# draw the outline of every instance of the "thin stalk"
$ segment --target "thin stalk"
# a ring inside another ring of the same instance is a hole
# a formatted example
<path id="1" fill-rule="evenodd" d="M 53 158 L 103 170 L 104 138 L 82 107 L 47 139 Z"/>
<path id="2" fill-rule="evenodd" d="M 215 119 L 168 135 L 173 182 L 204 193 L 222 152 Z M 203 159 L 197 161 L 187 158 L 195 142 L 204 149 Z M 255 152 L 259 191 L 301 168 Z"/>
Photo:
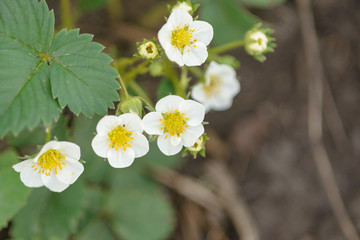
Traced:
<path id="1" fill-rule="evenodd" d="M 218 54 L 237 48 L 242 46 L 246 43 L 245 42 L 241 40 L 242 41 L 235 41 L 224 44 L 217 47 L 215 47 L 211 49 L 209 49 L 209 53 L 212 54 Z"/>
<path id="2" fill-rule="evenodd" d="M 193 74 L 200 79 L 203 77 L 203 73 L 201 69 L 197 67 L 188 67 L 188 70 Z"/>
<path id="3" fill-rule="evenodd" d="M 120 97 L 121 101 L 122 101 L 126 100 L 129 96 L 128 92 L 126 88 L 126 86 L 121 76 L 119 74 L 118 76 L 118 81 L 121 87 L 120 92 Z"/>
<path id="4" fill-rule="evenodd" d="M 45 132 L 46 130 L 46 142 L 49 142 L 51 138 L 52 123 L 51 121 L 46 127 Z"/>
<path id="5" fill-rule="evenodd" d="M 166 58 L 164 58 L 165 65 L 164 68 L 164 72 L 167 74 L 175 88 L 176 94 L 177 95 L 184 97 L 186 96 L 186 95 L 181 86 L 180 81 L 175 70 L 173 68 L 170 61 Z"/>
<path id="6" fill-rule="evenodd" d="M 151 106 L 153 106 L 153 104 L 151 100 L 148 95 L 144 90 L 137 82 L 133 80 L 133 81 L 130 82 L 129 85 L 143 101 L 147 103 Z"/>
<path id="7" fill-rule="evenodd" d="M 61 0 L 61 11 L 62 27 L 65 28 L 70 29 L 74 28 L 74 21 L 73 16 L 71 12 L 71 7 L 70 0 Z"/>
<path id="8" fill-rule="evenodd" d="M 188 69 L 186 67 L 182 67 L 181 70 L 181 75 L 179 84 L 179 88 L 181 88 L 181 92 L 184 93 L 185 93 L 187 88 L 188 88 L 189 82 L 188 73 Z"/>

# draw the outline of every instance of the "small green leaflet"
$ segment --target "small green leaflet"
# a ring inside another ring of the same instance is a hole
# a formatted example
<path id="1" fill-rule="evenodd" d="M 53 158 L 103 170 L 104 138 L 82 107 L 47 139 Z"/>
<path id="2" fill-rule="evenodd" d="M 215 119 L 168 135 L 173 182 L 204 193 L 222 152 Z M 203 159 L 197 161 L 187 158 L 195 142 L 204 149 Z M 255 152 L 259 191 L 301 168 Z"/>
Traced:
<path id="1" fill-rule="evenodd" d="M 27 198 L 30 192 L 30 189 L 24 186 L 22 182 L 19 181 L 19 174 L 12 169 L 12 165 L 18 163 L 17 157 L 17 153 L 13 150 L 10 149 L 0 153 L 0 216 L 0 229 L 1 229 L 7 226 L 7 222 L 25 205 Z"/>
<path id="2" fill-rule="evenodd" d="M 114 102 L 119 99 L 117 91 L 119 85 L 115 79 L 117 75 L 116 71 L 109 65 L 112 59 L 102 52 L 103 46 L 92 41 L 93 36 L 89 34 L 79 34 L 79 30 L 61 31 L 54 36 L 54 14 L 49 10 L 45 1 L 29 0 L 0 0 L 0 137 L 11 131 L 16 134 L 26 127 L 35 128 L 41 121 L 46 124 L 59 118 L 61 110 L 66 106 L 76 114 L 83 113 L 88 117 L 95 113 L 106 114 L 108 108 L 114 108 Z"/>
<path id="3" fill-rule="evenodd" d="M 27 205 L 18 212 L 13 220 L 13 224 L 10 231 L 12 236 L 21 239 L 50 239 L 65 240 L 73 233 L 77 231 L 77 227 L 81 218 L 83 212 L 86 205 L 86 190 L 81 181 L 78 181 L 60 194 L 51 192 L 44 187 L 33 190 L 28 199 Z"/>

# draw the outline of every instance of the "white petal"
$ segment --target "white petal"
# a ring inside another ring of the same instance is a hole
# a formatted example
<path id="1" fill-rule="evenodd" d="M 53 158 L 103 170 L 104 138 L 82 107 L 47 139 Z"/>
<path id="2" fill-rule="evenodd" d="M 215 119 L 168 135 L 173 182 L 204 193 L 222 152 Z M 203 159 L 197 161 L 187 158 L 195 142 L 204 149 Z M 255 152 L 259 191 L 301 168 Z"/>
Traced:
<path id="1" fill-rule="evenodd" d="M 63 183 L 68 184 L 73 184 L 82 173 L 84 170 L 84 166 L 78 161 L 70 158 L 66 158 L 64 161 L 65 165 L 63 165 L 61 171 L 59 168 L 56 175 L 57 179 Z"/>
<path id="2" fill-rule="evenodd" d="M 195 44 L 188 46 L 187 46 L 184 48 L 183 57 L 184 64 L 188 66 L 199 66 L 205 62 L 208 56 L 207 48 L 206 47 L 203 43 L 199 42 L 196 42 Z"/>
<path id="3" fill-rule="evenodd" d="M 181 143 L 181 137 L 177 136 L 170 136 L 170 142 L 173 146 L 177 146 L 178 145 Z"/>
<path id="4" fill-rule="evenodd" d="M 192 88 L 191 95 L 191 97 L 197 101 L 203 103 L 201 104 L 205 104 L 207 99 L 207 97 L 204 91 L 204 84 L 202 83 L 200 83 L 196 85 Z"/>
<path id="5" fill-rule="evenodd" d="M 192 147 L 195 143 L 198 138 L 204 133 L 204 129 L 203 125 L 199 125 L 194 127 L 189 127 L 185 129 L 184 133 L 181 135 L 182 143 L 185 147 Z"/>
<path id="6" fill-rule="evenodd" d="M 185 100 L 185 101 L 181 103 L 179 107 L 179 111 L 182 113 L 184 113 L 184 117 L 185 119 L 188 118 L 186 121 L 189 126 L 196 126 L 200 124 L 201 124 L 204 119 L 205 113 L 205 109 L 204 105 L 192 100 Z"/>
<path id="7" fill-rule="evenodd" d="M 216 76 L 224 81 L 227 81 L 227 79 L 232 79 L 236 78 L 236 71 L 230 66 L 226 64 L 218 64 L 214 62 L 211 62 L 206 72 L 205 76 L 207 80 L 209 79 L 211 75 L 215 75 Z"/>
<path id="8" fill-rule="evenodd" d="M 17 172 L 21 172 L 21 170 L 22 170 L 29 164 L 33 163 L 33 160 L 31 159 L 27 159 L 29 160 L 25 160 L 18 163 L 12 166 L 15 171 Z"/>
<path id="9" fill-rule="evenodd" d="M 106 134 L 107 134 L 112 131 L 115 127 L 119 126 L 122 122 L 121 121 L 118 117 L 110 115 L 108 116 L 104 116 L 98 123 L 96 127 L 97 133 Z"/>
<path id="10" fill-rule="evenodd" d="M 161 113 L 157 112 L 151 112 L 147 114 L 146 114 L 143 119 L 143 124 L 145 132 L 151 135 L 162 135 L 164 131 L 165 130 L 161 129 L 163 125 L 160 119 L 163 119 L 163 117 Z"/>
<path id="11" fill-rule="evenodd" d="M 240 82 L 235 78 L 229 78 L 225 80 L 224 81 L 222 85 L 221 94 L 222 95 L 226 95 L 232 98 L 237 95 L 240 91 Z"/>
<path id="12" fill-rule="evenodd" d="M 218 95 L 217 98 L 212 101 L 212 109 L 219 111 L 223 111 L 228 109 L 231 108 L 233 102 L 233 98 L 231 95 L 230 97 L 225 95 Z"/>
<path id="13" fill-rule="evenodd" d="M 108 139 L 109 136 L 107 135 L 103 135 L 97 134 L 92 141 L 92 143 L 91 144 L 93 149 L 96 154 L 97 155 L 101 157 L 106 158 L 107 156 L 108 150 L 109 152 L 112 148 L 108 145 L 110 145 L 110 141 Z"/>
<path id="14" fill-rule="evenodd" d="M 208 23 L 204 21 L 195 21 L 191 23 L 190 24 L 189 29 L 194 30 L 195 30 L 193 33 L 193 40 L 197 39 L 199 43 L 200 42 L 202 43 L 206 46 L 209 45 L 209 44 L 213 38 L 214 33 L 213 32 L 213 27 Z"/>
<path id="15" fill-rule="evenodd" d="M 44 174 L 41 175 L 41 178 L 44 183 L 45 186 L 50 190 L 54 192 L 60 192 L 64 191 L 68 186 L 69 188 L 69 184 L 66 184 L 58 180 L 53 170 L 50 175 L 51 176 L 47 176 Z"/>
<path id="16" fill-rule="evenodd" d="M 119 116 L 123 125 L 125 125 L 125 128 L 127 131 L 136 132 L 142 133 L 143 131 L 142 121 L 138 115 L 134 113 L 126 113 Z"/>
<path id="17" fill-rule="evenodd" d="M 173 155 L 174 155 L 180 152 L 182 148 L 182 144 L 180 142 L 179 144 L 175 146 L 171 144 L 170 139 L 169 137 L 165 138 L 165 135 L 162 135 L 158 137 L 157 142 L 159 148 L 162 153 L 168 156 Z"/>
<path id="18" fill-rule="evenodd" d="M 178 26 L 181 30 L 185 25 L 189 25 L 193 20 L 192 16 L 185 10 L 180 8 L 178 9 L 173 10 L 168 19 L 167 24 L 169 24 L 170 25 L 172 29 L 176 29 Z"/>
<path id="19" fill-rule="evenodd" d="M 163 47 L 167 56 L 169 59 L 170 60 L 177 63 L 180 67 L 184 66 L 183 56 L 180 50 L 176 47 L 170 44 L 172 43 L 170 42 L 163 44 Z"/>
<path id="20" fill-rule="evenodd" d="M 31 161 L 28 161 L 26 166 L 24 166 L 20 173 L 20 178 L 24 185 L 28 187 L 40 187 L 44 185 L 42 180 L 41 177 L 41 173 L 38 173 L 38 168 L 36 171 L 35 169 L 37 165 L 33 168 L 31 167 L 35 164 Z"/>
<path id="21" fill-rule="evenodd" d="M 135 153 L 135 156 L 136 158 L 144 156 L 149 150 L 149 144 L 147 139 L 144 135 L 140 133 L 137 133 L 130 136 L 134 138 L 134 139 L 130 141 L 131 147 Z"/>
<path id="22" fill-rule="evenodd" d="M 160 43 L 163 47 L 164 49 L 166 44 L 170 44 L 171 46 L 172 31 L 171 26 L 169 24 L 165 24 L 160 30 L 158 33 L 158 38 Z"/>
<path id="23" fill-rule="evenodd" d="M 124 151 L 123 149 L 119 149 L 116 151 L 115 149 L 111 149 L 108 153 L 107 157 L 110 165 L 115 168 L 122 168 L 129 167 L 134 161 L 135 155 L 134 151 L 130 148 L 128 148 Z"/>
<path id="24" fill-rule="evenodd" d="M 63 156 L 71 158 L 77 160 L 79 160 L 81 156 L 80 147 L 76 144 L 70 142 L 64 141 L 60 142 L 59 143 L 59 147 L 55 150 L 58 150 Z"/>
<path id="25" fill-rule="evenodd" d="M 169 95 L 159 100 L 156 105 L 155 108 L 157 112 L 164 113 L 168 112 L 171 113 L 178 109 L 179 105 L 186 100 L 182 99 L 184 98 L 174 95 Z"/>

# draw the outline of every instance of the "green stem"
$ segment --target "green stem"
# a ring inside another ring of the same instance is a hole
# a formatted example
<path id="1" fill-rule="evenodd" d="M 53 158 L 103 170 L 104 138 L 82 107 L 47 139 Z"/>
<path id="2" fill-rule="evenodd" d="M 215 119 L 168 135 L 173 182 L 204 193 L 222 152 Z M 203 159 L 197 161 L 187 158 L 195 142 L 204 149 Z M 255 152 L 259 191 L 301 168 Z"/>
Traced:
<path id="1" fill-rule="evenodd" d="M 188 71 L 186 67 L 182 67 L 181 70 L 181 75 L 179 85 L 180 90 L 181 88 L 181 92 L 185 94 L 189 84 Z"/>
<path id="2" fill-rule="evenodd" d="M 153 106 L 153 104 L 151 100 L 148 96 L 148 95 L 143 89 L 137 82 L 133 80 L 133 81 L 130 82 L 129 85 L 136 93 L 144 102 L 145 104 L 145 101 L 147 105 L 147 103 L 151 106 Z"/>
<path id="3" fill-rule="evenodd" d="M 135 79 L 137 75 L 142 74 L 143 74 L 147 73 L 148 69 L 146 68 L 150 61 L 143 61 L 143 62 L 139 64 L 135 67 L 132 68 L 129 72 L 124 75 L 124 78 L 127 80 Z"/>
<path id="4" fill-rule="evenodd" d="M 201 69 L 197 67 L 188 67 L 188 70 L 197 77 L 201 79 L 203 77 L 203 73 Z"/>
<path id="5" fill-rule="evenodd" d="M 230 50 L 236 48 L 243 46 L 246 43 L 243 41 L 234 41 L 232 42 L 226 43 L 226 44 L 215 47 L 211 49 L 209 49 L 209 54 L 219 54 Z"/>
<path id="6" fill-rule="evenodd" d="M 147 101 L 147 100 L 141 97 L 139 97 L 142 102 L 143 100 L 143 103 L 147 106 L 150 111 L 155 111 L 155 109 L 152 103 Z"/>
<path id="7" fill-rule="evenodd" d="M 163 57 L 164 63 L 164 71 L 166 74 L 170 79 L 175 88 L 176 94 L 177 95 L 184 97 L 185 97 L 186 94 L 185 93 L 181 87 L 180 81 L 175 70 L 173 69 L 172 64 L 166 57 L 164 59 Z"/>
<path id="8" fill-rule="evenodd" d="M 50 141 L 51 137 L 52 123 L 51 121 L 46 127 L 46 131 L 45 129 L 46 133 L 46 143 Z"/>
<path id="9" fill-rule="evenodd" d="M 62 26 L 63 28 L 67 28 L 68 30 L 74 28 L 74 23 L 73 16 L 71 12 L 71 9 L 70 0 L 61 0 L 61 12 Z"/>
<path id="10" fill-rule="evenodd" d="M 126 88 L 126 86 L 121 76 L 120 75 L 119 73 L 118 77 L 118 81 L 121 87 L 120 92 L 120 97 L 121 101 L 122 101 L 126 100 L 129 96 L 128 92 Z"/>

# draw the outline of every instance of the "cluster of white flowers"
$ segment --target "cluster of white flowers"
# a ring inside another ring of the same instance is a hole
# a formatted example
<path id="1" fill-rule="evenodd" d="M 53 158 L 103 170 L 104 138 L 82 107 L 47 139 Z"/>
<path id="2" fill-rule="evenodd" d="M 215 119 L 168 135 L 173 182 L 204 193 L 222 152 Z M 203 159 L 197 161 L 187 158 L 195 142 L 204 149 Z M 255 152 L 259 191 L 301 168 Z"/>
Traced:
<path id="1" fill-rule="evenodd" d="M 174 155 L 180 152 L 183 146 L 190 147 L 194 145 L 196 141 L 204 132 L 204 128 L 202 124 L 205 112 L 205 107 L 201 104 L 192 100 L 186 100 L 178 96 L 170 95 L 159 100 L 156 106 L 156 112 L 150 112 L 141 120 L 138 115 L 132 113 L 128 113 L 117 116 L 106 116 L 101 119 L 97 126 L 97 134 L 92 142 L 92 147 L 97 155 L 108 159 L 110 165 L 115 168 L 124 168 L 130 166 L 136 158 L 144 156 L 149 150 L 149 144 L 147 138 L 141 133 L 144 131 L 150 135 L 159 135 L 157 142 L 160 150 L 166 155 Z"/>
<path id="2" fill-rule="evenodd" d="M 149 150 L 149 141 L 143 134 L 144 130 L 148 135 L 157 135 L 157 144 L 162 153 L 168 156 L 178 154 L 185 146 L 186 150 L 194 153 L 202 150 L 205 139 L 203 121 L 206 112 L 212 109 L 217 110 L 225 110 L 231 107 L 234 96 L 240 92 L 240 84 L 237 79 L 235 70 L 228 65 L 211 62 L 206 71 L 204 81 L 194 86 L 191 95 L 196 101 L 190 100 L 174 95 L 170 95 L 159 100 L 155 107 L 155 111 L 147 113 L 142 120 L 136 113 L 126 113 L 119 116 L 104 116 L 98 123 L 96 129 L 96 135 L 92 141 L 92 148 L 97 155 L 103 158 L 107 158 L 110 165 L 115 168 L 125 168 L 130 166 L 134 160 L 147 154 Z M 73 143 L 67 142 L 50 141 L 44 145 L 36 157 L 20 162 L 12 167 L 20 174 L 21 181 L 28 187 L 38 187 L 45 186 L 52 191 L 59 192 L 63 191 L 79 177 L 85 168 L 79 161 L 80 157 L 80 147 Z M 187 2 L 180 2 L 173 9 L 166 23 L 159 31 L 158 38 L 168 58 L 181 66 L 199 66 L 205 62 L 208 56 L 207 48 L 213 37 L 213 27 L 206 22 L 196 20 L 189 14 L 194 8 Z M 146 40 L 138 45 L 139 55 L 148 59 L 153 59 L 160 55 L 155 40 Z M 264 34 L 256 33 L 251 36 L 252 42 L 251 48 L 255 51 L 262 51 L 266 48 L 267 40 Z M 140 108 L 138 114 L 141 114 L 142 108 L 141 101 L 136 99 Z M 120 108 L 123 112 L 125 107 Z"/>

